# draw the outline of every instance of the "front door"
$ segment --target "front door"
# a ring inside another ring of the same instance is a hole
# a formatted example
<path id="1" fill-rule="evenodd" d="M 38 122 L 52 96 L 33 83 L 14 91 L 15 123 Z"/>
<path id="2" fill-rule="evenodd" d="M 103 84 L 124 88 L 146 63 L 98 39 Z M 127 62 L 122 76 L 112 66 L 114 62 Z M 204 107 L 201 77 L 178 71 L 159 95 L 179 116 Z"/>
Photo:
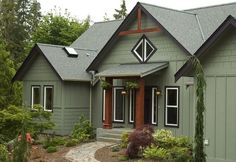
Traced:
<path id="1" fill-rule="evenodd" d="M 158 109 L 157 111 L 158 105 L 158 96 L 156 95 L 157 89 L 156 87 L 145 87 L 145 91 L 144 108 L 144 124 L 147 125 L 147 124 L 152 125 L 150 124 L 156 125 L 157 123 L 157 119 L 158 121 L 157 117 Z"/>

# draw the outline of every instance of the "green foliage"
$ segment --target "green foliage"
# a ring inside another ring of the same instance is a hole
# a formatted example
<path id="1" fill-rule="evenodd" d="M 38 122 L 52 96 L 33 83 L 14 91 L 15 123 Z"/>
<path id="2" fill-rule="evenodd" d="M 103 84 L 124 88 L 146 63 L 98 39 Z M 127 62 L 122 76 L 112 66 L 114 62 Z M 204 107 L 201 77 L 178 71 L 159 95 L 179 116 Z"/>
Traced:
<path id="1" fill-rule="evenodd" d="M 8 152 L 6 146 L 2 144 L 0 144 L 0 162 L 8 162 Z"/>
<path id="2" fill-rule="evenodd" d="M 143 154 L 145 158 L 151 159 L 155 159 L 158 160 L 167 159 L 169 156 L 169 154 L 167 150 L 163 148 L 161 148 L 153 145 L 149 147 L 148 147 L 145 149 Z"/>
<path id="3" fill-rule="evenodd" d="M 58 151 L 57 147 L 53 146 L 49 146 L 47 149 L 47 153 L 51 153 L 56 152 Z"/>
<path id="4" fill-rule="evenodd" d="M 113 145 L 112 147 L 111 145 L 111 150 L 112 152 L 116 152 L 120 151 L 120 147 L 121 149 L 120 145 Z"/>
<path id="5" fill-rule="evenodd" d="M 24 121 L 20 132 L 21 137 L 20 141 L 18 138 L 15 140 L 13 153 L 13 162 L 26 162 L 30 161 L 28 159 L 30 155 L 30 145 L 27 141 L 26 139 L 27 127 L 27 123 L 25 122 Z"/>
<path id="6" fill-rule="evenodd" d="M 120 156 L 119 159 L 121 161 L 125 161 L 129 160 L 129 157 L 127 156 Z"/>
<path id="7" fill-rule="evenodd" d="M 135 81 L 130 81 L 126 82 L 126 89 L 128 90 L 132 89 L 136 89 L 140 87 L 139 86 L 137 82 Z"/>
<path id="8" fill-rule="evenodd" d="M 113 16 L 116 20 L 117 19 L 124 19 L 127 15 L 127 10 L 125 0 L 122 0 L 122 4 L 120 5 L 120 9 L 115 9 L 115 12 L 117 13 L 113 14 Z"/>
<path id="9" fill-rule="evenodd" d="M 64 145 L 67 141 L 68 140 L 64 137 L 56 136 L 52 134 L 53 135 L 49 134 L 45 137 L 47 138 L 43 141 L 43 148 L 46 149 L 51 146 L 60 146 Z"/>
<path id="10" fill-rule="evenodd" d="M 101 80 L 101 87 L 106 90 L 111 88 L 113 86 L 111 84 L 104 80 Z"/>
<path id="11" fill-rule="evenodd" d="M 195 79 L 197 83 L 196 86 L 196 94 L 197 100 L 196 109 L 197 113 L 196 114 L 195 131 L 194 142 L 195 142 L 194 153 L 194 161 L 197 162 L 205 162 L 206 160 L 206 155 L 204 151 L 204 113 L 205 109 L 204 100 L 204 91 L 206 87 L 206 80 L 205 82 L 203 67 L 202 67 L 200 62 L 197 57 L 193 56 L 190 60 L 192 63 L 194 69 L 195 75 Z"/>
<path id="12" fill-rule="evenodd" d="M 10 58 L 10 53 L 5 50 L 5 46 L 0 41 L 0 72 L 1 70 L 0 77 L 0 110 L 2 110 L 6 108 L 10 105 L 19 105 L 22 103 L 21 100 L 21 84 L 17 83 L 12 84 L 11 80 L 15 74 L 14 63 Z"/>
<path id="13" fill-rule="evenodd" d="M 1 111 L 0 112 L 0 131 L 1 129 L 0 136 L 4 137 L 3 138 L 3 141 L 7 142 L 15 138 L 20 131 L 21 131 L 23 123 L 27 124 L 27 132 L 31 133 L 34 137 L 36 137 L 38 133 L 42 133 L 45 130 L 51 129 L 54 125 L 51 121 L 51 114 L 52 113 L 43 111 L 42 107 L 38 106 L 37 108 L 36 106 L 34 111 L 30 111 L 29 112 L 27 108 L 13 106 L 9 106 L 8 108 Z"/>
<path id="14" fill-rule="evenodd" d="M 77 145 L 79 141 L 76 139 L 69 139 L 65 144 L 66 147 L 72 147 Z"/>
<path id="15" fill-rule="evenodd" d="M 120 146 L 122 148 L 127 148 L 129 140 L 129 133 L 127 132 L 123 132 L 125 133 L 122 133 L 121 137 L 121 141 Z"/>
<path id="16" fill-rule="evenodd" d="M 40 5 L 37 1 L 33 0 L 2 0 L 0 3 L 1 14 L 0 17 L 0 26 L 2 39 L 6 45 L 6 50 L 10 52 L 11 57 L 14 62 L 16 69 L 20 63 L 21 64 L 25 57 L 25 47 L 30 43 L 30 39 L 32 34 L 37 26 L 41 16 L 40 9 Z"/>
<path id="17" fill-rule="evenodd" d="M 74 18 L 71 17 L 67 11 L 65 11 L 65 14 L 58 13 L 57 14 L 55 10 L 55 13 L 48 13 L 45 17 L 44 15 L 42 19 L 40 22 L 38 27 L 33 35 L 33 41 L 37 43 L 37 42 L 44 43 L 60 45 L 69 45 L 79 37 L 82 33 L 88 29 L 90 21 L 89 17 L 85 20 L 81 22 L 80 22 Z"/>
<path id="18" fill-rule="evenodd" d="M 173 136 L 171 131 L 162 129 L 157 131 L 153 134 L 154 139 L 154 143 L 151 146 L 144 149 L 144 153 L 143 154 L 145 158 L 155 159 L 160 160 L 166 160 L 172 162 L 186 162 L 191 160 L 192 158 L 192 145 L 190 141 L 187 137 L 175 137 Z"/>
<path id="19" fill-rule="evenodd" d="M 94 136 L 93 128 L 88 120 L 86 120 L 84 116 L 81 116 L 78 123 L 75 124 L 73 129 L 72 132 L 72 137 L 76 139 L 78 139 L 79 142 L 85 142 L 95 137 Z"/>

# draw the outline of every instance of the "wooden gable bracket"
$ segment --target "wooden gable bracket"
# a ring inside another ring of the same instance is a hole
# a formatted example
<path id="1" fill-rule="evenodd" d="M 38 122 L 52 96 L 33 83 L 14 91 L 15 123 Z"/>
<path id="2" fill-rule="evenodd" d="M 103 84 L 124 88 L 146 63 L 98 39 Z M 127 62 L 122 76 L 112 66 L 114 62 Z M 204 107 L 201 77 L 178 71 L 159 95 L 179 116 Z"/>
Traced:
<path id="1" fill-rule="evenodd" d="M 151 32 L 159 32 L 161 31 L 159 27 L 154 28 L 150 28 L 142 29 L 142 23 L 141 18 L 142 20 L 142 15 L 141 8 L 138 8 L 137 18 L 138 20 L 137 26 L 137 30 L 133 30 L 123 31 L 118 34 L 120 36 L 122 36 L 132 34 L 142 33 Z"/>

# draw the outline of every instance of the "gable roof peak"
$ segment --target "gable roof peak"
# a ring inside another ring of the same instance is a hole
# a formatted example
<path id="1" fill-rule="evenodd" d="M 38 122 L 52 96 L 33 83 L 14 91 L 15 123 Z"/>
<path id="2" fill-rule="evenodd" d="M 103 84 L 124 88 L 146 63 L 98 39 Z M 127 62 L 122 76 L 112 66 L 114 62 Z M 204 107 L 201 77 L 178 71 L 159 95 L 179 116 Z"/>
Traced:
<path id="1" fill-rule="evenodd" d="M 144 5 L 146 5 L 154 7 L 163 9 L 172 11 L 177 12 L 183 13 L 191 15 L 197 15 L 195 13 L 191 13 L 184 10 L 179 10 L 165 7 L 152 4 L 144 3 L 143 2 L 139 4 Z"/>

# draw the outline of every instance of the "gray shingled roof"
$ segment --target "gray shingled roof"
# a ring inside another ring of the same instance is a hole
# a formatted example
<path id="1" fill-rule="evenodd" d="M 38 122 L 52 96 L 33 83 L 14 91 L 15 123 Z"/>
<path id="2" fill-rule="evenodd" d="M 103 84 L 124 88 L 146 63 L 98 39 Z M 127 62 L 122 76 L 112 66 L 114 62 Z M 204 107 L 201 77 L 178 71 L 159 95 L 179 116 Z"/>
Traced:
<path id="1" fill-rule="evenodd" d="M 182 11 L 175 10 L 161 7 L 143 3 L 140 4 L 160 23 L 180 44 L 182 44 L 185 49 L 191 54 L 192 54 L 200 47 L 203 42 L 203 41 L 197 19 L 195 14 L 190 13 Z"/>
<path id="2" fill-rule="evenodd" d="M 197 14 L 199 19 L 200 24 L 205 38 L 205 40 L 218 28 L 229 15 L 236 17 L 236 3 L 229 3 L 231 4 L 226 4 L 214 6 L 207 7 L 194 9 L 186 10 L 186 12 Z"/>
<path id="3" fill-rule="evenodd" d="M 122 64 L 111 68 L 103 71 L 97 74 L 96 75 L 96 76 L 103 77 L 121 77 L 132 76 L 143 77 L 156 72 L 163 69 L 168 67 L 168 62 L 155 62 L 157 63 L 153 63 L 137 64 Z"/>
<path id="4" fill-rule="evenodd" d="M 204 42 L 218 27 L 229 15 L 236 17 L 236 3 L 220 5 L 188 10 L 182 11 L 175 10 L 161 7 L 143 3 L 139 3 L 169 32 L 190 54 L 194 54 L 201 46 Z M 123 21 L 124 20 L 116 20 L 114 21 L 100 22 L 93 25 L 74 42 L 70 45 L 79 53 L 79 58 L 73 58 L 67 57 L 66 53 L 63 49 L 64 46 L 58 46 L 43 44 L 38 44 L 39 47 L 48 60 L 59 75 L 63 80 L 88 81 L 91 79 L 89 74 L 86 71 L 86 70 L 93 60 L 98 58 L 97 56 L 106 44 L 111 38 L 115 31 L 116 31 Z M 147 66 L 144 64 L 140 64 L 140 66 Z M 91 56 L 86 56 L 88 52 Z"/>
<path id="5" fill-rule="evenodd" d="M 91 50 L 83 50 L 76 48 L 75 49 L 78 54 L 78 58 L 73 57 L 69 57 L 63 48 L 65 47 L 63 46 L 44 44 L 40 44 L 40 43 L 36 45 L 38 45 L 40 49 L 51 64 L 53 67 L 57 72 L 61 78 L 62 80 L 79 81 L 89 81 L 91 80 L 91 76 L 86 72 L 86 69 L 91 62 L 93 60 L 97 53 L 95 51 Z"/>
<path id="6" fill-rule="evenodd" d="M 119 26 L 122 22 L 124 20 L 113 20 L 115 21 L 99 22 L 94 24 L 84 33 L 75 41 L 71 44 L 71 47 L 83 49 L 91 49 L 95 50 L 99 52 L 105 45 L 107 42 L 111 37 L 115 31 Z"/>

